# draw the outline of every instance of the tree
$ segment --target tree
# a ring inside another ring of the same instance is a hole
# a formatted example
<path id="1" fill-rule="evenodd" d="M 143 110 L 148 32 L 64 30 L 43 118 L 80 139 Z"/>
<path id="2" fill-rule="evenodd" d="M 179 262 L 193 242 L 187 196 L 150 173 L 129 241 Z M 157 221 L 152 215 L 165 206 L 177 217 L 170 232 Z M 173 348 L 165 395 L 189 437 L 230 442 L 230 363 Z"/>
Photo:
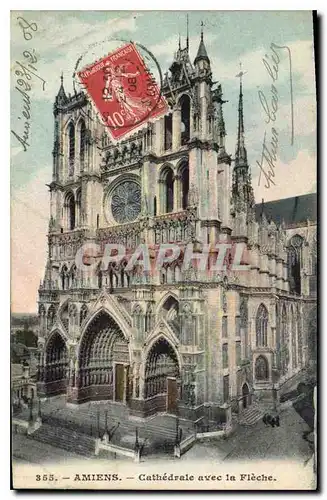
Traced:
<path id="1" fill-rule="evenodd" d="M 27 347 L 37 347 L 37 337 L 32 330 L 25 329 L 23 330 L 17 330 L 13 335 L 13 342 L 16 343 L 20 343 L 26 346 Z"/>

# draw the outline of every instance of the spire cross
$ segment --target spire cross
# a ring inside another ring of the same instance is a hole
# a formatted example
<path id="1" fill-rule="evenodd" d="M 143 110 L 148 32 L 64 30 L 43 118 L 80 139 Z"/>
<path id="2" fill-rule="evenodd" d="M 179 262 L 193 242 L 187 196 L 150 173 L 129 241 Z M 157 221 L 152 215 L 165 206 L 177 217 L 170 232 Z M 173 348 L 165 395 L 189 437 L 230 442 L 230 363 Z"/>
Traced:
<path id="1" fill-rule="evenodd" d="M 204 25 L 203 21 L 201 21 L 201 41 L 203 41 L 203 29 Z"/>
<path id="2" fill-rule="evenodd" d="M 61 80 L 61 84 L 63 84 L 63 72 L 61 72 L 61 78 L 60 76 Z"/>
<path id="3" fill-rule="evenodd" d="M 248 71 L 243 71 L 242 68 L 242 62 L 239 63 L 240 68 L 240 72 L 235 76 L 238 78 L 240 78 L 240 85 L 242 86 L 243 79 L 242 78 L 247 72 Z"/>

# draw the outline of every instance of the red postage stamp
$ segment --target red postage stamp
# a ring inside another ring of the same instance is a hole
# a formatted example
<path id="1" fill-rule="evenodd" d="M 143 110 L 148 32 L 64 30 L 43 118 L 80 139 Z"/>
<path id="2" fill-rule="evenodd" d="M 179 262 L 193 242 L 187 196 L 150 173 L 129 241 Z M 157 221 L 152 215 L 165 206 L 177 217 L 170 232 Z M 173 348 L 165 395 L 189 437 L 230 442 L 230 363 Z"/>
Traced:
<path id="1" fill-rule="evenodd" d="M 116 141 L 121 139 L 147 121 L 164 115 L 168 110 L 167 102 L 161 94 L 160 89 L 153 76 L 140 55 L 134 43 L 129 43 L 100 60 L 78 72 L 78 76 L 106 126 L 111 137 Z"/>

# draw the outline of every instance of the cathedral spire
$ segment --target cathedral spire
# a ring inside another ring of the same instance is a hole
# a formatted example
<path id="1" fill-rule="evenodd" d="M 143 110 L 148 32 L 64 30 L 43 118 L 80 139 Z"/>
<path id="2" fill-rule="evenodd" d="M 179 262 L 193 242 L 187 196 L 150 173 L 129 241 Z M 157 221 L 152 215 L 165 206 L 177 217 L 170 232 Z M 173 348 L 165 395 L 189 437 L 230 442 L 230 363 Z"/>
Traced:
<path id="1" fill-rule="evenodd" d="M 196 58 L 195 58 L 194 62 L 195 66 L 199 61 L 204 60 L 209 64 L 211 63 L 207 54 L 206 48 L 204 43 L 203 28 L 203 22 L 201 22 L 201 37 L 199 46 Z"/>
<path id="2" fill-rule="evenodd" d="M 58 105 L 66 104 L 67 98 L 64 88 L 63 81 L 63 73 L 61 73 L 60 80 L 61 82 L 59 90 L 55 100 L 55 104 Z"/>
<path id="3" fill-rule="evenodd" d="M 247 154 L 245 146 L 244 129 L 243 102 L 243 95 L 242 80 L 243 76 L 246 72 L 243 71 L 240 63 L 240 72 L 235 76 L 240 78 L 240 87 L 238 111 L 238 131 L 235 158 L 235 163 L 233 171 L 232 199 L 233 211 L 234 214 L 242 212 L 246 213 L 247 220 L 248 222 L 254 220 L 254 196 L 251 179 L 251 174 L 247 159 Z"/>
<path id="4" fill-rule="evenodd" d="M 242 66 L 240 62 L 240 72 L 235 76 L 240 78 L 240 91 L 239 95 L 238 116 L 238 131 L 236 148 L 235 161 L 235 167 L 242 167 L 247 166 L 247 154 L 245 146 L 244 131 L 244 127 L 243 104 L 243 98 L 242 77 L 246 73 L 242 71 Z"/>

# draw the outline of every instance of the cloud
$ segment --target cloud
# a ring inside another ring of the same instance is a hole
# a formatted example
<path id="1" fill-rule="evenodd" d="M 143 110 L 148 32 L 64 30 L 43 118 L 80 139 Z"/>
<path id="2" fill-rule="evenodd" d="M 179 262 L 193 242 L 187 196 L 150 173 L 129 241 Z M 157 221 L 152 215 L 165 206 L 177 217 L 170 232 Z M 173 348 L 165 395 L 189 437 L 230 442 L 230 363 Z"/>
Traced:
<path id="1" fill-rule="evenodd" d="M 132 32 L 136 30 L 137 24 L 137 20 L 144 15 L 141 13 L 134 13 L 127 16 L 110 17 L 116 13 L 104 12 L 102 18 L 108 17 L 102 21 L 97 22 L 82 20 L 79 16 L 74 13 L 53 11 L 39 11 L 24 15 L 37 24 L 37 30 L 34 34 L 33 39 L 39 47 L 43 54 L 52 51 L 52 58 L 58 56 L 65 55 L 67 58 L 67 51 L 71 48 L 81 49 L 81 47 L 86 47 L 94 42 L 102 40 L 107 37 L 112 36 L 121 31 L 125 31 Z M 26 42 L 22 36 L 22 32 L 17 19 L 18 15 L 16 12 L 12 18 L 11 29 L 12 33 L 11 38 L 14 52 L 26 50 Z"/>
<path id="2" fill-rule="evenodd" d="M 92 47 L 89 53 L 90 60 L 85 60 L 85 64 L 92 62 L 106 54 L 110 49 L 110 39 L 114 39 L 118 33 L 126 32 L 131 33 L 137 30 L 137 20 L 142 14 L 133 14 L 128 17 L 120 17 L 108 19 L 97 23 L 89 23 L 72 16 L 66 16 L 62 18 L 62 22 L 58 22 L 58 17 L 55 13 L 47 12 L 41 16 L 41 11 L 34 16 L 38 26 L 38 31 L 35 38 L 40 47 L 36 52 L 38 59 L 36 66 L 38 75 L 46 81 L 44 92 L 41 82 L 34 76 L 31 82 L 32 88 L 30 94 L 33 99 L 53 101 L 59 89 L 61 72 L 66 76 L 65 85 L 67 92 L 73 92 L 72 77 L 77 59 Z M 12 61 L 24 61 L 23 52 L 27 47 L 20 41 L 22 37 L 17 23 L 12 24 L 12 38 L 15 42 L 12 46 Z M 11 75 L 11 84 L 13 88 L 16 84 L 16 76 L 12 70 Z M 117 40 L 111 45 L 117 48 Z"/>
<path id="3" fill-rule="evenodd" d="M 314 53 L 314 48 L 312 40 L 299 40 L 288 44 L 288 45 L 292 55 L 292 72 L 298 76 L 300 82 L 304 88 L 310 89 L 315 93 L 315 76 Z"/>
<path id="4" fill-rule="evenodd" d="M 271 85 L 272 79 L 267 70 L 263 62 L 264 58 L 273 65 L 272 58 L 275 55 L 269 46 L 267 47 L 259 47 L 255 50 L 248 51 L 240 54 L 235 58 L 227 61 L 218 57 L 213 60 L 212 65 L 213 73 L 223 81 L 231 80 L 236 83 L 236 75 L 239 71 L 240 60 L 246 74 L 244 78 L 244 88 L 248 88 L 262 86 Z M 293 79 L 296 75 L 299 78 L 301 85 L 313 92 L 315 91 L 314 86 L 314 67 L 313 44 L 311 40 L 298 40 L 284 45 L 290 48 L 291 54 L 292 69 Z M 288 82 L 290 77 L 288 52 L 285 48 L 277 51 L 280 61 L 279 66 L 278 83 L 284 82 Z"/>
<path id="5" fill-rule="evenodd" d="M 316 133 L 316 101 L 314 96 L 301 96 L 294 101 L 294 128 L 295 136 L 300 136 L 302 137 L 309 136 Z M 282 131 L 290 131 L 291 123 L 290 116 L 291 118 L 290 104 L 280 106 L 278 113 L 283 119 L 279 121 L 278 128 Z"/>
<path id="6" fill-rule="evenodd" d="M 12 310 L 18 312 L 35 312 L 37 308 L 37 292 L 40 281 L 43 277 L 46 259 L 47 240 L 46 236 L 49 218 L 49 194 L 45 185 L 51 173 L 51 166 L 43 169 L 29 182 L 22 188 L 12 192 L 11 209 L 11 270 Z"/>
<path id="7" fill-rule="evenodd" d="M 261 177 L 260 186 L 258 186 L 259 176 L 254 177 L 252 182 L 255 196 L 256 202 L 261 202 L 262 198 L 266 201 L 303 195 L 313 191 L 316 184 L 316 158 L 306 150 L 298 152 L 297 157 L 292 161 L 288 163 L 284 163 L 279 160 L 276 164 L 274 181 L 276 185 L 271 185 L 269 189 L 265 188 L 265 181 L 263 175 Z"/>

